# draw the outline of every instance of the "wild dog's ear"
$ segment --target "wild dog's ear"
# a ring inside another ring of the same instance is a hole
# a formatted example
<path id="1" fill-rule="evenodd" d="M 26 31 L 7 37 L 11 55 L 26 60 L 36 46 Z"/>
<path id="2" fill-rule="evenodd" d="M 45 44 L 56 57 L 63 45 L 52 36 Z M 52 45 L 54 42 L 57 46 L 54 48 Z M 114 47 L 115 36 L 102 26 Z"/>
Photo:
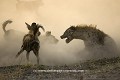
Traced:
<path id="1" fill-rule="evenodd" d="M 31 30 L 31 26 L 27 23 L 25 21 L 25 23 L 27 26 L 28 30 Z"/>
<path id="2" fill-rule="evenodd" d="M 71 26 L 70 29 L 72 30 L 76 30 L 76 27 L 75 26 Z"/>
<path id="3" fill-rule="evenodd" d="M 43 26 L 38 24 L 37 23 L 37 27 L 40 28 L 45 32 L 45 30 Z"/>

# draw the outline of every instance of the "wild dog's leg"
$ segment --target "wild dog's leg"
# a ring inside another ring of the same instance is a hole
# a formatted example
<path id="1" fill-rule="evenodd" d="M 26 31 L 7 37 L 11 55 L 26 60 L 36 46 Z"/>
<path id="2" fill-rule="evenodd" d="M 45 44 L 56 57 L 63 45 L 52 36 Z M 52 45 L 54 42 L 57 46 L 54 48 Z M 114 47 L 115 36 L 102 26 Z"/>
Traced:
<path id="1" fill-rule="evenodd" d="M 16 58 L 21 54 L 24 50 L 22 47 L 21 50 L 17 53 Z"/>
<path id="2" fill-rule="evenodd" d="M 29 55 L 30 51 L 27 51 L 26 55 L 27 61 L 28 65 L 29 63 Z"/>
<path id="3" fill-rule="evenodd" d="M 39 50 L 35 50 L 35 48 L 33 51 L 35 55 L 37 58 L 37 63 L 39 66 Z"/>

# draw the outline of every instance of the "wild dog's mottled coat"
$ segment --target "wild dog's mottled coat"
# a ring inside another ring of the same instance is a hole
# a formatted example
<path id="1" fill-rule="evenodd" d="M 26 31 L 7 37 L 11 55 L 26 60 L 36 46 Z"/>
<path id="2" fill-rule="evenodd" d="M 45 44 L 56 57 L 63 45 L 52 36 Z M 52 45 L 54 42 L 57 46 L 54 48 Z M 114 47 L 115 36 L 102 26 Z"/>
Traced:
<path id="1" fill-rule="evenodd" d="M 27 52 L 26 57 L 28 62 L 29 60 L 29 55 L 30 51 L 33 51 L 35 55 L 37 58 L 37 64 L 39 64 L 39 54 L 40 42 L 38 38 L 39 34 L 40 36 L 39 28 L 43 28 L 44 31 L 44 28 L 42 26 L 38 25 L 35 24 L 37 23 L 32 23 L 31 27 L 30 25 L 26 23 L 27 27 L 28 27 L 29 33 L 24 36 L 23 40 L 23 44 L 21 48 L 21 49 L 16 56 L 17 58 L 25 49 Z"/>

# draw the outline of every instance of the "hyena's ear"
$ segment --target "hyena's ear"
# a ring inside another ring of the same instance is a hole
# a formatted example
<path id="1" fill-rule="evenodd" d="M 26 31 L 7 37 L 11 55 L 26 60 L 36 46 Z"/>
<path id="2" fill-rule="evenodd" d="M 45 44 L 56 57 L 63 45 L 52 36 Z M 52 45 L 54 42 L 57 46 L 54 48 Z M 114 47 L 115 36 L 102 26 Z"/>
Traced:
<path id="1" fill-rule="evenodd" d="M 71 26 L 70 29 L 72 30 L 76 30 L 76 27 L 75 26 Z"/>
<path id="2" fill-rule="evenodd" d="M 27 26 L 28 30 L 31 30 L 31 26 L 27 23 L 25 21 L 25 23 Z"/>

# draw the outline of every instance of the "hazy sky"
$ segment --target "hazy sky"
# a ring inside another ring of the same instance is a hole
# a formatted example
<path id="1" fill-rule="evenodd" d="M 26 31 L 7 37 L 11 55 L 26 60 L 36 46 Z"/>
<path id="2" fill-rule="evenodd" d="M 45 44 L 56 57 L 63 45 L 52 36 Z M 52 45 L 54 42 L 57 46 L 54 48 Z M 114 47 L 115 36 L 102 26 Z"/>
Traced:
<path id="1" fill-rule="evenodd" d="M 7 26 L 7 29 L 13 29 L 18 30 L 23 32 L 27 32 L 28 31 L 25 24 L 23 23 L 28 22 L 30 25 L 32 22 L 36 22 L 44 26 L 46 30 L 48 30 L 52 31 L 52 34 L 56 36 L 60 41 L 64 41 L 63 43 L 59 43 L 58 46 L 55 46 L 56 50 L 50 49 L 53 47 L 46 45 L 48 50 L 47 51 L 45 47 L 43 50 L 43 54 L 44 53 L 42 58 L 47 60 L 46 61 L 54 60 L 53 61 L 61 60 L 72 61 L 77 59 L 72 55 L 77 51 L 80 51 L 80 48 L 82 51 L 84 43 L 80 42 L 81 46 L 77 41 L 76 43 L 67 45 L 64 40 L 62 40 L 59 38 L 68 27 L 70 27 L 70 25 L 87 24 L 94 24 L 99 25 L 96 27 L 108 34 L 116 40 L 116 42 L 120 44 L 119 42 L 120 40 L 119 33 L 120 35 L 120 0 L 17 0 L 0 0 L 0 24 L 1 24 L 6 20 L 9 19 L 13 20 L 13 23 Z M 7 59 L 6 57 L 10 57 L 10 56 L 14 57 L 14 56 L 17 52 L 19 49 L 19 47 L 13 46 L 14 47 L 8 46 L 8 44 L 4 45 L 4 43 L 0 45 L 2 51 L 4 48 L 9 49 L 4 51 L 3 51 L 0 56 L 2 61 L 0 61 L 4 63 L 5 60 L 5 63 Z M 2 25 L 1 25 L 0 30 L 0 39 L 3 35 Z M 52 57 L 53 56 L 58 56 L 56 57 Z M 71 42 L 71 43 L 75 41 L 75 40 Z M 11 54 L 10 55 L 10 50 L 11 52 Z M 2 54 L 4 57 L 1 56 Z M 11 55 L 13 53 L 15 54 Z M 51 54 L 51 57 L 48 57 L 50 56 Z M 69 54 L 69 58 L 68 56 Z M 59 56 L 59 60 L 58 58 Z"/>
<path id="2" fill-rule="evenodd" d="M 17 29 L 21 31 L 25 31 L 27 30 L 25 27 L 24 23 L 25 21 L 29 23 L 36 21 L 43 25 L 47 30 L 51 30 L 53 34 L 58 36 L 62 34 L 66 28 L 67 28 L 71 25 L 84 24 L 95 24 L 99 25 L 96 27 L 104 31 L 110 35 L 116 36 L 114 35 L 119 34 L 119 30 L 120 12 L 120 0 L 42 0 L 44 1 L 38 0 L 41 4 L 40 3 L 38 7 L 35 7 L 36 5 L 34 2 L 33 5 L 28 4 L 25 3 L 21 5 L 19 5 L 19 9 L 16 9 L 17 0 L 0 0 L 0 20 L 1 24 L 4 20 L 8 19 L 11 19 L 15 22 L 9 27 L 12 28 Z M 31 7 L 33 7 L 37 8 L 36 11 L 32 10 Z M 29 1 L 27 2 L 34 1 L 35 0 L 20 0 L 23 1 Z M 24 9 L 27 8 L 28 8 L 28 10 Z M 28 7 L 30 5 L 30 8 Z M 29 5 L 27 6 L 25 5 Z"/>

